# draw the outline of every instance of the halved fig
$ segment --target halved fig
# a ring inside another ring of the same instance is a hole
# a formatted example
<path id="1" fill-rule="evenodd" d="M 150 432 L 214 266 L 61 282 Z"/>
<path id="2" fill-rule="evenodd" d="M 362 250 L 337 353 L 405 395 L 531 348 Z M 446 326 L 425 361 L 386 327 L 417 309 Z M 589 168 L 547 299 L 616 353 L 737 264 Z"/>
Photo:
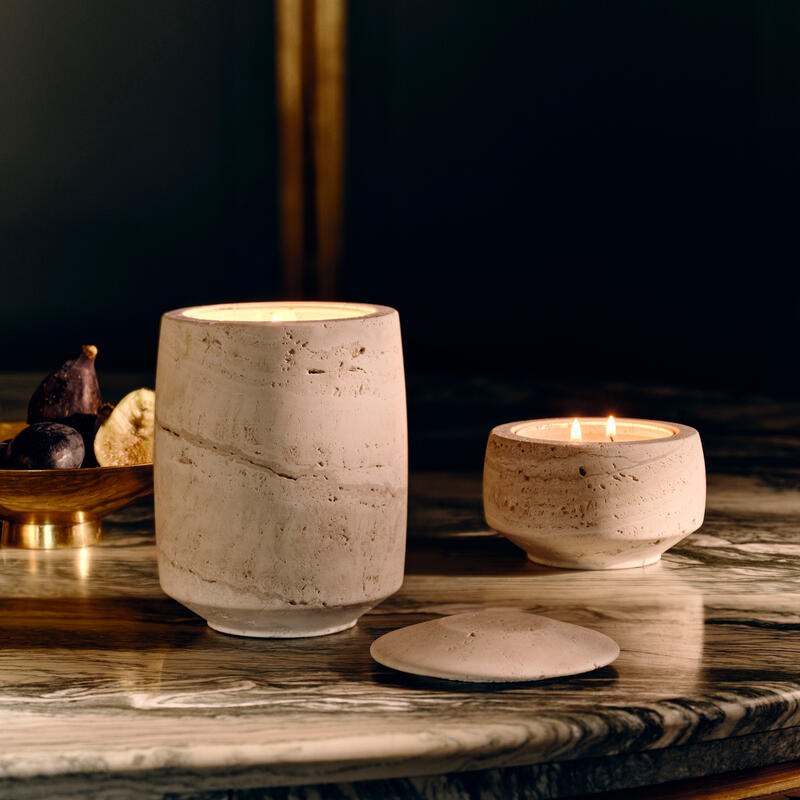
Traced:
<path id="1" fill-rule="evenodd" d="M 113 410 L 105 421 L 97 430 L 94 441 L 94 452 L 99 466 L 127 466 L 152 463 L 153 455 L 155 392 L 146 388 L 141 388 L 127 394 Z"/>

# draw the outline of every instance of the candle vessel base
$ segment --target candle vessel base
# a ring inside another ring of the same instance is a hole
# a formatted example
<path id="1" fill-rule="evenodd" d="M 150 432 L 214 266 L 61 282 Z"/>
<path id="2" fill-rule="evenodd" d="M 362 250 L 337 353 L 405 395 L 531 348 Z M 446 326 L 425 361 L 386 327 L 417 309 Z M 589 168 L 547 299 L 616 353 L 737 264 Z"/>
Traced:
<path id="1" fill-rule="evenodd" d="M 630 569 L 652 565 L 661 560 L 661 553 L 660 548 L 658 553 L 654 556 L 640 557 L 631 558 L 629 553 L 622 559 L 578 559 L 554 560 L 527 552 L 527 558 L 533 563 L 544 566 L 568 570 L 592 570 L 615 569 Z"/>
<path id="2" fill-rule="evenodd" d="M 354 627 L 359 617 L 373 607 L 373 603 L 357 604 L 350 606 L 326 608 L 274 610 L 236 610 L 213 608 L 192 603 L 189 607 L 205 619 L 210 627 L 219 632 L 231 635 L 260 638 L 299 638 L 321 636 L 340 632 Z"/>

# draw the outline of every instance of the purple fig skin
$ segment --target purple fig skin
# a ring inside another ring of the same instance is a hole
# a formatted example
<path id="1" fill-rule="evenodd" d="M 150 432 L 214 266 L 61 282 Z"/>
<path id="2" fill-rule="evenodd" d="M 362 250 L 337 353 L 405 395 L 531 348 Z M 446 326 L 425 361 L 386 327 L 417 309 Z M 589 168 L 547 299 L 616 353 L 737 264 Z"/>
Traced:
<path id="1" fill-rule="evenodd" d="M 31 397 L 28 408 L 27 422 L 31 424 L 41 422 L 55 422 L 62 423 L 77 430 L 83 436 L 85 452 L 93 455 L 93 442 L 97 424 L 97 416 L 102 404 L 99 384 L 95 369 L 96 347 L 92 345 L 84 345 L 81 353 L 76 359 L 68 360 L 55 371 L 44 378 Z"/>
<path id="2" fill-rule="evenodd" d="M 83 438 L 77 430 L 61 423 L 41 422 L 29 426 L 21 431 L 8 445 L 7 456 L 7 467 L 14 469 L 71 469 L 80 467 L 84 459 L 85 451 Z"/>
<path id="3" fill-rule="evenodd" d="M 0 469 L 8 468 L 7 459 L 7 455 L 8 447 L 12 439 L 6 439 L 0 443 Z"/>

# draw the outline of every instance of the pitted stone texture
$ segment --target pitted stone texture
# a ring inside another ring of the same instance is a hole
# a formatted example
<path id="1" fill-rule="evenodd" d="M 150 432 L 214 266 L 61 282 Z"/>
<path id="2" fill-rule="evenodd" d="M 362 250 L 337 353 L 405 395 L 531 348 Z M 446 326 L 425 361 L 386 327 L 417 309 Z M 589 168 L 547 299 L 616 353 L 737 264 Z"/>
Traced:
<path id="1" fill-rule="evenodd" d="M 375 660 L 388 667 L 413 674 L 459 681 L 482 682 L 504 682 L 541 680 L 587 672 L 610 663 L 618 657 L 621 649 L 612 639 L 601 633 L 576 625 L 519 610 L 488 610 L 452 615 L 395 630 L 373 641 L 370 652 Z"/>
<path id="2" fill-rule="evenodd" d="M 668 423 L 679 432 L 668 438 L 628 442 L 566 443 L 524 438 L 511 431 L 521 423 L 510 423 L 493 428 L 488 440 L 483 476 L 483 502 L 487 523 L 527 552 L 530 559 L 549 566 L 584 569 L 628 568 L 657 562 L 664 551 L 700 527 L 704 517 L 706 488 L 704 458 L 698 432 L 687 426 Z"/>
<path id="3" fill-rule="evenodd" d="M 155 486 L 156 528 L 160 582 L 165 592 L 205 617 L 214 628 L 245 635 L 284 636 L 315 635 L 351 627 L 360 614 L 398 589 L 403 581 L 407 496 L 407 444 L 404 378 L 398 312 L 377 306 L 372 316 L 327 321 L 270 323 L 200 321 L 172 311 L 162 318 L 156 389 Z"/>

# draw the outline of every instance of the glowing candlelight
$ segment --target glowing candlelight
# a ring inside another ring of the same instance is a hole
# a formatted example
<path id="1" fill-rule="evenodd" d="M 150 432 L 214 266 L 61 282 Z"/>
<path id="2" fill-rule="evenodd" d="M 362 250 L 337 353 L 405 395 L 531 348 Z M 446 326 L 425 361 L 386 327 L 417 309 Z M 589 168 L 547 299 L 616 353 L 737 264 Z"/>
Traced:
<path id="1" fill-rule="evenodd" d="M 677 430 L 671 425 L 654 421 L 609 417 L 560 418 L 554 419 L 533 420 L 514 424 L 513 434 L 523 437 L 546 441 L 565 442 L 572 445 L 597 444 L 614 444 L 622 442 L 631 442 L 673 437 Z"/>
<path id="2" fill-rule="evenodd" d="M 181 316 L 204 321 L 242 323 L 298 323 L 357 318 L 376 315 L 379 311 L 378 307 L 368 305 L 336 302 L 288 301 L 236 303 L 180 309 Z"/>

